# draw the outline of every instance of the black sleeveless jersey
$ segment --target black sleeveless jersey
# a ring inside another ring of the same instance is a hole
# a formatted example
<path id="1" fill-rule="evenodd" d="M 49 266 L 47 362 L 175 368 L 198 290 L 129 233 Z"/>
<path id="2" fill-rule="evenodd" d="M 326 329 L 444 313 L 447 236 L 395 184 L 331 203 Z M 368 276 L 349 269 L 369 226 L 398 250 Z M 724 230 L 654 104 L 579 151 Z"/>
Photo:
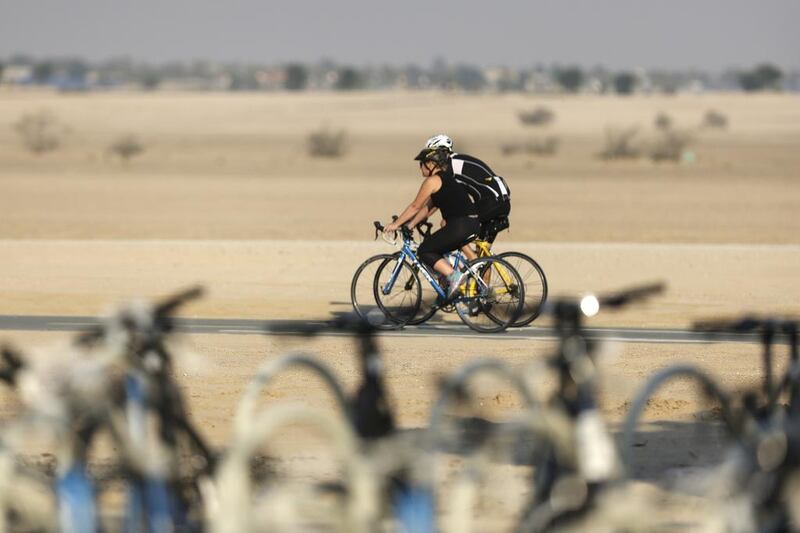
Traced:
<path id="1" fill-rule="evenodd" d="M 442 216 L 445 220 L 460 217 L 477 215 L 477 210 L 465 187 L 455 179 L 451 173 L 442 172 L 439 175 L 442 184 L 440 189 L 431 195 L 432 204 L 441 210 Z"/>

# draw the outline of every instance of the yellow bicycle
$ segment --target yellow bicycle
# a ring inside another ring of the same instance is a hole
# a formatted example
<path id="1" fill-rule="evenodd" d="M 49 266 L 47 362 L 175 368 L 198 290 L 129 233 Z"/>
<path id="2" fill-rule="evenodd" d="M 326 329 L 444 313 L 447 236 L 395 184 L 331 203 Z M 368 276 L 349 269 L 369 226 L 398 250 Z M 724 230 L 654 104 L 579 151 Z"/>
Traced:
<path id="1" fill-rule="evenodd" d="M 539 316 L 547 298 L 548 292 L 548 286 L 545 274 L 538 262 L 529 256 L 520 252 L 512 251 L 496 254 L 492 253 L 492 240 L 491 236 L 508 227 L 507 219 L 499 219 L 488 223 L 477 239 L 470 244 L 478 258 L 495 257 L 503 260 L 507 263 L 518 273 L 524 284 L 524 302 L 518 318 L 512 323 L 510 327 L 520 327 L 528 325 Z M 430 319 L 437 310 L 436 303 L 437 295 L 429 287 L 422 287 L 422 296 L 420 308 L 415 317 L 406 323 L 412 325 L 422 323 Z M 502 278 L 506 285 L 510 285 L 511 276 L 500 268 L 491 270 Z M 451 262 L 455 263 L 466 260 L 460 250 L 452 254 Z M 453 311 L 444 306 L 443 311 Z M 490 271 L 484 275 L 491 275 Z M 418 228 L 422 234 L 424 231 Z"/>

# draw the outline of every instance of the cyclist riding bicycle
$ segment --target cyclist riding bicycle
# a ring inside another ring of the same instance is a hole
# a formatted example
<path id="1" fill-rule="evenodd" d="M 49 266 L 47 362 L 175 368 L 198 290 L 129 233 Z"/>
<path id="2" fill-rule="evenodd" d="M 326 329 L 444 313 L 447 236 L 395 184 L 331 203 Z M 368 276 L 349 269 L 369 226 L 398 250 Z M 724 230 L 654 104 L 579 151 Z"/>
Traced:
<path id="1" fill-rule="evenodd" d="M 476 237 L 480 227 L 478 212 L 466 188 L 455 179 L 451 167 L 451 150 L 442 146 L 431 146 L 423 149 L 414 159 L 419 162 L 421 175 L 425 178 L 414 200 L 395 221 L 385 227 L 386 232 L 395 232 L 404 224 L 411 227 L 439 209 L 446 224 L 439 230 L 425 238 L 417 250 L 420 261 L 448 278 L 449 283 L 448 298 L 453 297 L 464 273 L 455 271 L 444 255 L 465 245 Z"/>
<path id="2" fill-rule="evenodd" d="M 426 148 L 444 150 L 449 156 L 449 172 L 456 180 L 467 188 L 469 194 L 476 206 L 481 225 L 479 235 L 482 240 L 493 243 L 498 233 L 509 227 L 508 217 L 511 209 L 510 190 L 504 178 L 498 175 L 483 161 L 472 156 L 453 152 L 453 140 L 445 135 L 441 134 L 431 137 L 426 143 Z M 465 246 L 463 250 L 469 259 L 474 259 L 476 255 L 470 246 Z"/>

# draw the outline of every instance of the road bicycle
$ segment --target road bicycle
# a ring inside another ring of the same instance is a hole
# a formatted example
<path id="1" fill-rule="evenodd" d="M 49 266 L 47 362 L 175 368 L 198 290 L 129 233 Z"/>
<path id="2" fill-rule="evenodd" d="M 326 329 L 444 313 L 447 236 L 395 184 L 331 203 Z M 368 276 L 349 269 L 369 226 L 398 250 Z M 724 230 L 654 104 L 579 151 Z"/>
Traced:
<path id="1" fill-rule="evenodd" d="M 435 531 L 433 493 L 421 488 L 414 482 L 412 470 L 418 455 L 406 435 L 400 435 L 397 430 L 394 413 L 385 385 L 384 368 L 376 338 L 376 327 L 354 315 L 345 315 L 324 323 L 297 324 L 292 322 L 270 324 L 268 328 L 271 333 L 311 336 L 332 332 L 352 334 L 357 341 L 360 375 L 360 382 L 352 394 L 347 394 L 331 370 L 317 358 L 303 353 L 290 354 L 268 362 L 261 368 L 245 390 L 237 410 L 235 421 L 237 440 L 245 439 L 270 411 L 259 412 L 257 405 L 262 393 L 280 373 L 301 368 L 317 375 L 329 390 L 356 442 L 351 443 L 349 451 L 340 453 L 367 466 L 374 479 L 361 481 L 372 485 L 373 496 L 352 494 L 353 479 L 345 479 L 347 486 L 339 487 L 340 492 L 353 496 L 347 505 L 362 510 L 361 518 L 350 517 L 346 521 L 363 525 L 374 521 L 377 517 L 366 518 L 363 514 L 377 494 L 402 531 L 431 532 Z M 229 490 L 228 483 L 248 484 L 241 479 L 237 481 L 226 481 L 221 491 Z M 326 485 L 322 490 L 329 490 L 332 486 Z M 240 471 L 239 478 L 246 474 Z"/>
<path id="2" fill-rule="evenodd" d="M 477 238 L 468 245 L 473 247 L 478 258 L 497 257 L 507 262 L 519 273 L 524 285 L 524 302 L 518 318 L 512 323 L 510 327 L 522 327 L 528 325 L 538 317 L 546 302 L 548 293 L 548 285 L 544 271 L 537 261 L 527 255 L 517 251 L 509 251 L 496 254 L 492 253 L 492 244 L 497 234 L 501 231 L 508 228 L 508 220 L 506 216 L 484 223 Z M 423 289 L 423 299 L 418 319 L 410 321 L 410 325 L 421 322 L 427 315 L 427 311 L 435 301 L 435 295 Z M 451 263 L 457 264 L 467 261 L 460 249 L 450 254 Z M 418 226 L 418 230 L 424 238 L 429 235 L 433 226 L 429 223 L 425 223 Z"/>
<path id="3" fill-rule="evenodd" d="M 469 398 L 466 382 L 477 374 L 489 372 L 501 376 L 513 386 L 523 403 L 523 411 L 504 424 L 484 424 L 477 451 L 473 448 L 468 465 L 474 472 L 460 481 L 458 488 L 461 496 L 453 498 L 461 503 L 461 508 L 455 513 L 453 531 L 467 530 L 464 517 L 478 501 L 476 482 L 486 476 L 473 470 L 483 470 L 491 461 L 481 456 L 494 451 L 498 443 L 502 445 L 526 443 L 522 448 L 511 450 L 509 456 L 533 466 L 531 495 L 518 524 L 518 531 L 542 531 L 574 526 L 602 506 L 602 497 L 619 487 L 623 472 L 614 441 L 600 414 L 597 397 L 597 363 L 595 356 L 600 342 L 587 337 L 583 324 L 585 319 L 604 309 L 616 309 L 662 292 L 663 284 L 652 284 L 600 296 L 588 296 L 580 299 L 562 298 L 548 303 L 542 311 L 553 316 L 559 341 L 558 349 L 546 362 L 546 366 L 557 374 L 557 388 L 548 400 L 534 399 L 533 381 L 527 378 L 542 374 L 541 364 L 524 369 L 511 369 L 503 361 L 487 360 L 472 362 L 444 380 L 442 392 L 431 412 L 430 423 L 431 431 L 442 426 L 444 408 L 455 398 Z"/>
<path id="4" fill-rule="evenodd" d="M 203 527 L 203 479 L 209 479 L 215 457 L 188 419 L 181 393 L 172 376 L 172 358 L 164 339 L 175 329 L 172 314 L 180 305 L 200 295 L 202 290 L 194 287 L 153 306 L 142 304 L 128 306 L 75 338 L 66 371 L 59 377 L 58 386 L 30 402 L 31 415 L 38 421 L 43 415 L 59 446 L 57 475 L 52 487 L 59 509 L 59 527 L 66 531 L 94 531 L 107 528 L 125 531 L 196 531 Z M 5 347 L 2 353 L 4 367 L 0 372 L 0 379 L 22 390 L 40 389 L 49 372 L 30 368 L 24 357 Z M 102 475 L 93 475 L 89 468 L 89 454 L 98 435 L 108 432 L 118 454 L 117 462 Z M 125 494 L 123 509 L 110 512 L 99 507 L 100 494 L 122 488 Z"/>
<path id="5" fill-rule="evenodd" d="M 722 422 L 732 440 L 721 464 L 696 481 L 696 485 L 708 487 L 711 496 L 719 500 L 718 510 L 723 527 L 730 531 L 761 531 L 768 532 L 793 531 L 800 527 L 799 495 L 797 481 L 800 477 L 800 356 L 798 352 L 798 322 L 793 320 L 747 316 L 733 321 L 703 321 L 695 324 L 695 329 L 706 333 L 709 340 L 723 340 L 732 334 L 757 333 L 761 340 L 763 371 L 761 387 L 736 394 L 727 393 L 707 372 L 692 364 L 680 364 L 667 367 L 651 377 L 636 395 L 624 423 L 624 447 L 626 462 L 630 466 L 633 460 L 634 440 L 637 425 L 647 403 L 662 386 L 675 379 L 690 379 L 698 383 L 703 394 L 715 402 Z M 773 348 L 778 336 L 785 336 L 789 345 L 789 362 L 782 376 L 776 379 L 773 364 Z"/>
<path id="6" fill-rule="evenodd" d="M 463 270 L 465 274 L 462 278 L 453 298 L 449 298 L 441 278 L 420 262 L 416 254 L 417 244 L 413 239 L 412 230 L 403 226 L 399 231 L 403 243 L 399 252 L 390 256 L 368 261 L 358 270 L 351 286 L 351 295 L 357 313 L 368 320 L 376 314 L 373 309 L 367 312 L 360 306 L 356 292 L 361 278 L 368 281 L 373 265 L 377 265 L 372 282 L 374 300 L 383 317 L 378 324 L 384 327 L 401 327 L 426 321 L 439 309 L 453 307 L 462 321 L 475 331 L 484 332 L 498 332 L 504 330 L 518 318 L 525 301 L 524 284 L 518 272 L 505 261 L 496 257 L 479 258 L 473 261 L 465 261 L 462 255 L 456 253 L 454 268 Z M 436 301 L 421 313 L 423 285 L 420 277 L 426 281 L 428 286 L 436 295 Z M 386 239 L 382 224 L 376 221 L 374 225 L 376 233 L 392 244 L 397 243 Z"/>
<path id="7" fill-rule="evenodd" d="M 547 298 L 548 288 L 546 277 L 542 268 L 533 258 L 520 252 L 512 251 L 495 254 L 491 251 L 493 236 L 509 226 L 505 218 L 491 221 L 483 227 L 479 236 L 470 244 L 479 258 L 496 257 L 505 261 L 513 267 L 521 277 L 524 287 L 524 301 L 518 317 L 510 326 L 521 327 L 529 324 L 538 317 Z M 397 323 L 384 316 L 374 297 L 370 280 L 387 263 L 398 260 L 402 252 L 393 254 L 379 254 L 364 261 L 357 270 L 351 284 L 351 300 L 357 313 L 383 328 L 390 329 L 398 327 Z M 449 312 L 456 311 L 453 305 L 439 305 L 440 295 L 431 285 L 423 283 L 420 288 L 421 294 L 420 308 L 416 316 L 400 321 L 407 325 L 419 325 L 431 319 L 438 310 Z M 468 262 L 460 249 L 447 255 L 452 265 L 456 268 Z M 428 222 L 419 223 L 415 228 L 423 239 L 431 234 L 432 225 Z M 441 285 L 444 281 L 439 274 L 434 274 Z M 411 265 L 420 278 L 419 267 Z"/>

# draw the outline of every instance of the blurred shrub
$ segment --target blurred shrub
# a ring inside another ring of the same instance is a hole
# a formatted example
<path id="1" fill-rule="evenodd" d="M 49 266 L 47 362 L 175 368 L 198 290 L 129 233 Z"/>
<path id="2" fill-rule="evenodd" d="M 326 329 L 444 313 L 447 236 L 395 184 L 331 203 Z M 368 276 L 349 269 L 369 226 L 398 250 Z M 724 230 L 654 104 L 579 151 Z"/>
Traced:
<path id="1" fill-rule="evenodd" d="M 706 112 L 703 121 L 703 126 L 710 128 L 723 129 L 727 128 L 728 124 L 728 117 L 720 112 L 712 109 Z"/>
<path id="2" fill-rule="evenodd" d="M 57 149 L 61 145 L 66 132 L 66 128 L 51 111 L 44 109 L 38 111 L 25 114 L 14 124 L 14 129 L 21 138 L 24 145 L 28 150 L 38 155 Z"/>
<path id="3" fill-rule="evenodd" d="M 501 151 L 504 156 L 512 156 L 518 154 L 525 154 L 543 157 L 555 155 L 558 149 L 560 143 L 558 138 L 554 136 L 548 136 L 544 137 L 534 137 L 525 142 L 507 143 L 501 145 Z"/>
<path id="4" fill-rule="evenodd" d="M 549 108 L 543 106 L 539 106 L 529 111 L 522 111 L 518 113 L 518 118 L 523 125 L 532 126 L 542 126 L 547 125 L 554 121 L 555 117 L 555 113 Z"/>
<path id="5" fill-rule="evenodd" d="M 309 156 L 316 157 L 339 158 L 345 154 L 347 147 L 347 133 L 343 129 L 334 131 L 326 126 L 321 129 L 310 133 L 307 140 L 307 145 Z"/>
<path id="6" fill-rule="evenodd" d="M 642 149 L 638 139 L 638 128 L 635 126 L 623 129 L 608 127 L 605 132 L 605 143 L 603 149 L 598 155 L 601 158 L 606 160 L 617 159 L 628 159 L 637 158 L 642 155 Z"/>
<path id="7" fill-rule="evenodd" d="M 668 115 L 662 112 L 657 115 L 654 121 L 654 125 L 656 129 L 661 130 L 669 130 L 672 126 L 673 122 L 672 118 Z"/>
<path id="8" fill-rule="evenodd" d="M 664 130 L 655 139 L 649 149 L 649 156 L 653 161 L 658 162 L 666 161 L 673 162 L 678 162 L 682 161 L 687 150 L 693 140 L 691 136 L 687 133 L 673 130 Z"/>
<path id="9" fill-rule="evenodd" d="M 109 151 L 114 155 L 119 157 L 123 162 L 127 163 L 132 158 L 144 152 L 145 148 L 136 136 L 132 134 L 125 134 L 116 139 L 109 147 Z"/>

